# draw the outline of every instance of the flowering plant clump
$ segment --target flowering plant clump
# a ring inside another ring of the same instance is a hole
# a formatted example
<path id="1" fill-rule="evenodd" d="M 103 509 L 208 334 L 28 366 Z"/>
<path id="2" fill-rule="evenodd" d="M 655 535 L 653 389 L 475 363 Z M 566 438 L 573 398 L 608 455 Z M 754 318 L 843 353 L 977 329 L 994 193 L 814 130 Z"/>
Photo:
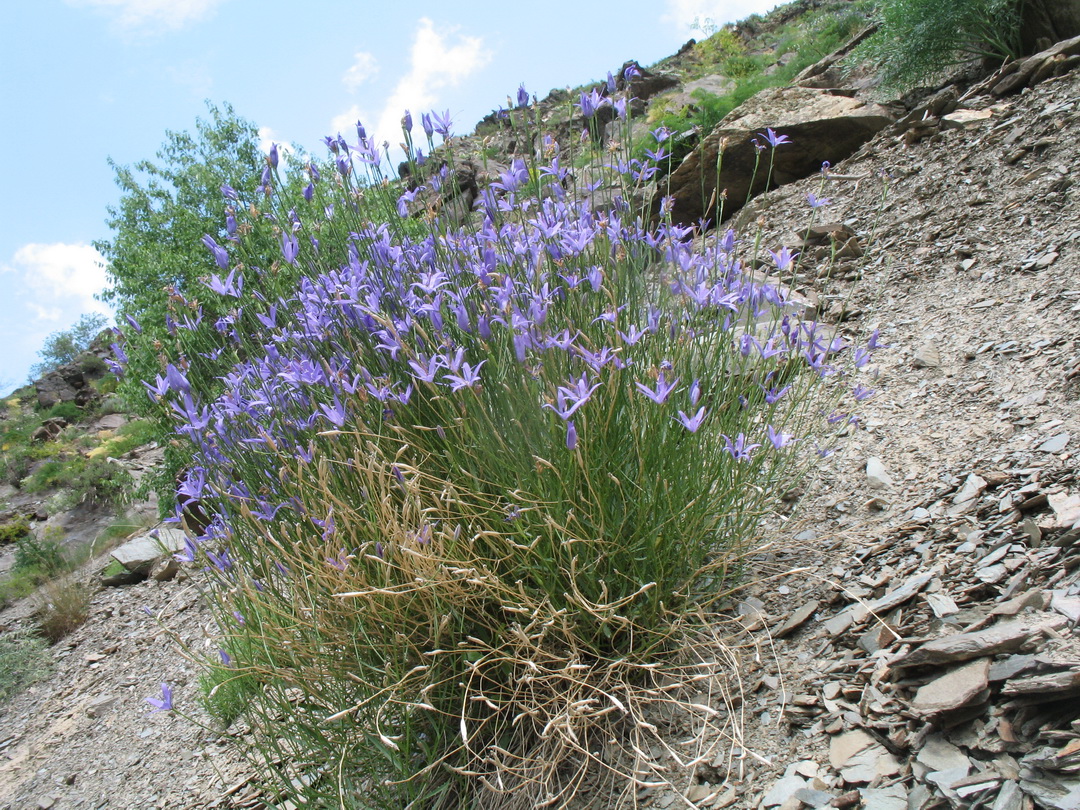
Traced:
<path id="1" fill-rule="evenodd" d="M 178 490 L 193 529 L 186 557 L 204 564 L 224 641 L 221 667 L 252 684 L 249 711 L 267 759 L 289 790 L 333 799 L 335 806 L 474 806 L 479 791 L 506 793 L 509 807 L 566 804 L 582 777 L 567 762 L 593 760 L 621 721 L 641 731 L 640 704 L 685 663 L 683 648 L 694 621 L 734 577 L 764 515 L 803 468 L 823 390 L 846 379 L 847 343 L 802 318 L 785 293 L 743 266 L 743 244 L 730 231 L 706 242 L 668 220 L 650 226 L 634 203 L 653 166 L 633 160 L 608 168 L 626 188 L 602 211 L 567 191 L 557 145 L 547 140 L 547 163 L 532 170 L 516 161 L 479 197 L 474 225 L 452 229 L 436 217 L 422 234 L 402 218 L 422 188 L 394 190 L 381 176 L 379 152 L 358 125 L 358 143 L 330 137 L 332 167 L 308 167 L 310 182 L 293 198 L 275 185 L 276 151 L 264 175 L 259 204 L 229 205 L 224 232 L 203 239 L 221 271 L 205 281 L 216 320 L 201 319 L 202 303 L 178 298 L 171 326 L 179 352 L 146 389 L 175 418 L 176 436 L 191 458 Z M 454 182 L 453 157 L 446 152 L 444 165 L 427 173 L 427 188 Z M 449 116 L 424 115 L 424 133 L 449 135 Z M 275 256 L 246 235 L 276 228 Z M 609 99 L 582 95 L 585 118 Z M 537 197 L 521 193 L 530 175 L 542 179 Z M 299 278 L 291 292 L 280 291 L 287 267 Z"/>

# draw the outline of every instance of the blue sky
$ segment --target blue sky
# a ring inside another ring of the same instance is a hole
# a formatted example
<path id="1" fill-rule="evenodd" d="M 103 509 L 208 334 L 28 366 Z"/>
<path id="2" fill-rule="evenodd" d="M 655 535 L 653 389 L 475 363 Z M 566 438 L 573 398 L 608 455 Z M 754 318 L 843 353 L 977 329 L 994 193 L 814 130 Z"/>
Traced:
<path id="1" fill-rule="evenodd" d="M 319 155 L 323 135 L 350 130 L 358 118 L 381 139 L 395 140 L 402 110 L 450 109 L 457 133 L 466 133 L 522 83 L 541 98 L 551 89 L 600 79 L 630 58 L 647 65 L 675 52 L 691 35 L 694 19 L 728 22 L 772 9 L 776 0 L 656 0 L 652 2 L 544 2 L 366 3 L 344 0 L 306 0 L 300 4 L 272 0 L 22 0 L 1 4 L 0 29 L 6 32 L 0 58 L 1 153 L 9 156 L 0 208 L 0 395 L 23 383 L 47 334 L 70 327 L 86 311 L 109 311 L 93 297 L 107 282 L 92 241 L 108 237 L 106 208 L 119 200 L 107 158 L 123 165 L 154 157 L 168 130 L 190 130 L 209 102 L 230 102 L 241 116 L 257 123 L 267 141 L 294 142 Z"/>

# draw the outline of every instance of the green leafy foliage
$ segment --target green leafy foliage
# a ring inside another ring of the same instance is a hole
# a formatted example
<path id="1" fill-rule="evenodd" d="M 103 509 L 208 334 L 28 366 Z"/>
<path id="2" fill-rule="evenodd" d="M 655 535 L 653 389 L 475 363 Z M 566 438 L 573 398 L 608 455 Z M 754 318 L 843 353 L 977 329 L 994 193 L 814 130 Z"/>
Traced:
<path id="1" fill-rule="evenodd" d="M 47 337 L 39 354 L 42 360 L 30 368 L 30 380 L 37 379 L 61 366 L 74 361 L 89 348 L 91 344 L 108 322 L 107 318 L 99 313 L 89 313 L 81 316 L 78 322 L 69 329 L 53 333 Z"/>
<path id="2" fill-rule="evenodd" d="M 29 524 L 26 519 L 22 517 L 0 524 L 0 546 L 7 545 L 18 541 L 30 534 Z"/>
<path id="3" fill-rule="evenodd" d="M 857 50 L 854 58 L 874 63 L 886 89 L 903 90 L 931 80 L 949 66 L 975 58 L 985 58 L 999 61 L 1017 56 L 1020 51 L 1020 3 L 1015 0 L 951 0 L 947 3 L 936 0 L 881 0 L 878 12 L 879 30 Z"/>
<path id="4" fill-rule="evenodd" d="M 128 167 L 112 163 L 121 195 L 120 204 L 109 211 L 112 238 L 94 243 L 106 258 L 110 286 L 101 297 L 117 309 L 125 336 L 121 342 L 127 357 L 127 369 L 118 389 L 132 412 L 147 415 L 153 422 L 156 437 L 165 447 L 165 462 L 150 480 L 161 496 L 162 510 L 172 508 L 172 488 L 183 461 L 166 440 L 169 434 L 168 420 L 147 398 L 142 382 L 161 374 L 180 352 L 175 325 L 191 319 L 213 322 L 230 316 L 232 301 L 208 294 L 207 281 L 216 275 L 227 276 L 201 240 L 207 235 L 228 248 L 230 236 L 224 226 L 226 214 L 246 217 L 245 238 L 260 246 L 269 263 L 265 268 L 233 267 L 242 282 L 258 279 L 261 292 L 271 299 L 294 287 L 304 268 L 280 261 L 282 221 L 261 216 L 269 191 L 276 191 L 280 198 L 303 202 L 302 190 L 312 171 L 301 155 L 294 152 L 283 169 L 270 172 L 255 124 L 237 115 L 230 105 L 219 107 L 208 105 L 209 117 L 197 119 L 194 132 L 169 132 L 154 161 L 145 160 Z M 217 367 L 223 371 L 236 357 L 227 335 L 222 335 L 216 348 L 221 357 Z M 348 237 L 330 228 L 319 239 L 328 245 Z M 199 380 L 209 386 L 220 385 L 212 371 Z M 332 177 L 332 164 L 320 168 Z M 264 184 L 264 172 L 269 173 L 269 182 Z"/>
<path id="5" fill-rule="evenodd" d="M 61 402 L 54 405 L 42 414 L 44 419 L 60 417 L 71 423 L 77 422 L 84 417 L 84 411 L 72 402 Z"/>
<path id="6" fill-rule="evenodd" d="M 32 533 L 23 536 L 17 543 L 12 568 L 13 573 L 35 572 L 42 580 L 62 572 L 65 568 L 65 562 L 60 542 L 48 534 L 40 538 Z"/>

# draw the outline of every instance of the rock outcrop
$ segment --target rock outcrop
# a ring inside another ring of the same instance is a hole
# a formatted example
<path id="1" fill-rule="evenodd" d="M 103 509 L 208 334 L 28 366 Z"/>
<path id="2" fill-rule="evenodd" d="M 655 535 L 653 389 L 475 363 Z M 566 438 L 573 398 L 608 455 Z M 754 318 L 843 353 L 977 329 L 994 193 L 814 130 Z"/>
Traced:
<path id="1" fill-rule="evenodd" d="M 696 223 L 722 199 L 724 220 L 734 214 L 751 198 L 771 188 L 801 179 L 821 170 L 823 163 L 835 164 L 848 157 L 877 133 L 892 123 L 893 115 L 881 105 L 859 101 L 835 91 L 798 87 L 786 87 L 763 90 L 724 119 L 683 162 L 670 177 L 670 195 L 674 198 L 673 217 L 682 224 Z M 787 140 L 771 151 L 764 134 L 768 128 Z"/>

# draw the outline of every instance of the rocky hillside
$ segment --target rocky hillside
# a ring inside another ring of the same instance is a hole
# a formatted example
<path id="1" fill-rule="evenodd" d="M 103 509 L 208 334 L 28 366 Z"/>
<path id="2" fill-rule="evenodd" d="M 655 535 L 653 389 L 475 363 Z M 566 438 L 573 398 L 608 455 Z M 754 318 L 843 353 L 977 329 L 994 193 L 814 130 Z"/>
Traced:
<path id="1" fill-rule="evenodd" d="M 880 375 L 859 419 L 774 520 L 750 565 L 756 576 L 730 602 L 713 644 L 698 651 L 713 671 L 683 708 L 653 719 L 664 741 L 632 763 L 644 786 L 614 797 L 599 787 L 581 798 L 581 807 L 818 808 L 1080 808 L 1080 494 L 1075 451 L 1080 435 L 1080 230 L 1072 175 L 1079 164 L 1080 40 L 1059 44 L 1030 60 L 890 104 L 874 98 L 870 76 L 842 73 L 827 52 L 796 66 L 783 37 L 826 23 L 822 3 L 805 2 L 803 18 L 785 17 L 732 29 L 742 49 L 722 32 L 631 78 L 643 132 L 684 120 L 679 142 L 686 158 L 666 179 L 678 218 L 695 222 L 713 194 L 749 204 L 724 208 L 741 235 L 761 232 L 762 244 L 800 252 L 794 289 L 833 329 L 881 334 Z M 263 807 L 266 803 L 237 745 L 250 731 L 223 688 L 202 708 L 198 658 L 215 653 L 209 616 L 198 597 L 197 571 L 94 592 L 88 621 L 51 649 L 52 672 L 0 708 L 0 807 Z M 432 206 L 467 213 L 473 197 L 529 149 L 496 114 L 460 145 L 473 157 L 437 197 L 417 200 L 417 214 Z M 737 87 L 735 56 L 755 60 L 757 78 L 790 69 L 800 84 L 749 98 L 715 126 L 694 130 L 703 108 Z M 768 189 L 744 169 L 766 126 L 793 142 L 777 147 L 777 169 Z M 561 90 L 536 107 L 547 131 L 576 136 L 582 125 Z M 701 192 L 702 174 L 722 140 L 731 152 L 717 187 Z M 176 710 L 202 725 L 149 709 L 160 680 L 172 685 Z M 30 615 L 25 602 L 0 613 L 0 626 Z M 603 175 L 584 164 L 574 169 L 583 184 Z M 78 575 L 97 585 L 104 558 Z M 601 185 L 591 191 L 602 204 L 614 191 Z"/>

